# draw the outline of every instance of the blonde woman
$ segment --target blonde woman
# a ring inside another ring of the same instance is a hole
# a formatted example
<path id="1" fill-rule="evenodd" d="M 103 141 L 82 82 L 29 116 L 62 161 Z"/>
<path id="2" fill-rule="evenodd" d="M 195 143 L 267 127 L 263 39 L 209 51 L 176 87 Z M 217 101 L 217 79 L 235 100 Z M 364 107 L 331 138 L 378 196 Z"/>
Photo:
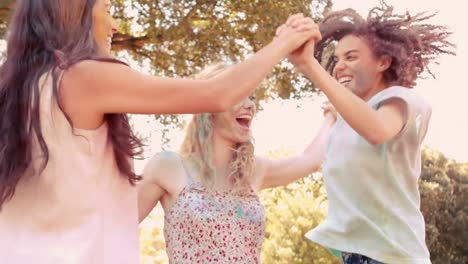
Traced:
<path id="1" fill-rule="evenodd" d="M 194 115 L 187 132 L 179 154 L 168 152 L 161 153 L 152 158 L 145 168 L 143 181 L 139 187 L 139 216 L 141 222 L 160 201 L 165 212 L 164 234 L 170 263 L 260 263 L 260 251 L 264 236 L 264 209 L 257 194 L 259 190 L 288 184 L 317 170 L 321 163 L 329 131 L 335 120 L 333 114 L 327 113 L 324 122 L 315 138 L 301 155 L 278 160 L 272 160 L 255 156 L 251 135 L 250 126 L 256 111 L 255 98 L 249 97 L 225 112 L 214 114 L 205 113 Z M 225 69 L 225 65 L 220 64 L 207 68 L 198 77 L 203 79 L 211 78 Z"/>

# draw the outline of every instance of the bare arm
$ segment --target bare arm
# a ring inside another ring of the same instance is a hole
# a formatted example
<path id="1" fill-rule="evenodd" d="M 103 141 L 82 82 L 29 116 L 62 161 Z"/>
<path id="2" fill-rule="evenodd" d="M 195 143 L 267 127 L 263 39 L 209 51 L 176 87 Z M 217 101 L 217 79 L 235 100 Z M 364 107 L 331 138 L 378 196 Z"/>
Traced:
<path id="1" fill-rule="evenodd" d="M 328 138 L 331 129 L 336 119 L 331 115 L 328 114 L 317 134 L 313 140 L 302 154 L 293 157 L 276 160 L 272 160 L 263 158 L 257 158 L 259 166 L 259 178 L 263 180 L 259 188 L 261 189 L 285 185 L 306 176 L 311 173 L 316 171 L 320 168 L 324 155 Z"/>
<path id="2" fill-rule="evenodd" d="M 311 58 L 306 65 L 301 67 L 301 70 L 306 77 L 314 82 L 325 94 L 346 122 L 359 134 L 371 144 L 375 145 L 379 145 L 387 141 L 397 135 L 401 130 L 406 120 L 406 108 L 405 104 L 402 100 L 394 99 L 387 102 L 377 110 L 374 109 L 359 97 L 355 95 L 345 87 L 337 81 L 321 66 L 317 60 Z"/>
<path id="3" fill-rule="evenodd" d="M 145 177 L 140 184 L 139 182 L 138 189 L 138 208 L 139 222 L 141 223 L 157 205 L 160 200 L 165 192 L 160 186 L 154 183 L 145 180 Z"/>
<path id="4" fill-rule="evenodd" d="M 344 119 L 353 129 L 371 144 L 375 145 L 379 145 L 387 141 L 397 135 L 401 130 L 406 120 L 405 103 L 400 100 L 389 100 L 376 111 L 364 101 L 334 79 L 320 64 L 314 57 L 314 48 L 316 41 L 310 40 L 305 44 L 288 55 L 289 60 L 310 80 L 325 93 L 329 100 Z M 293 20 L 288 19 L 287 23 L 295 28 L 296 24 L 307 24 L 311 26 L 317 26 L 311 19 Z"/>
<path id="5" fill-rule="evenodd" d="M 123 65 L 93 61 L 83 61 L 70 68 L 65 75 L 62 86 L 62 99 L 66 107 L 71 113 L 78 112 L 78 109 L 87 109 L 88 113 L 102 114 L 109 113 L 139 113 L 148 114 L 214 112 L 221 112 L 249 95 L 259 84 L 279 61 L 290 51 L 302 44 L 308 39 L 319 33 L 317 29 L 297 31 L 289 28 L 269 44 L 247 60 L 231 67 L 218 75 L 208 80 L 199 80 L 160 78 L 141 74 Z"/>
<path id="6" fill-rule="evenodd" d="M 143 180 L 138 185 L 138 200 L 139 222 L 143 221 L 158 203 L 158 202 L 162 201 L 164 195 L 170 195 L 170 190 L 173 190 L 178 183 L 178 179 L 177 175 L 180 170 L 181 164 L 179 156 L 172 152 L 162 152 L 155 155 L 146 165 L 143 172 Z"/>

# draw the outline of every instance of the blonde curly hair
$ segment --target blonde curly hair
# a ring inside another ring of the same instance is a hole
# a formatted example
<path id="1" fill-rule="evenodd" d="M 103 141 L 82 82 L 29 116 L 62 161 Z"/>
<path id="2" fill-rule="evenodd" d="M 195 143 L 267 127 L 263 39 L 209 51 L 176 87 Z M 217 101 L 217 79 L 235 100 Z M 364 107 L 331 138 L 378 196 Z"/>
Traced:
<path id="1" fill-rule="evenodd" d="M 199 179 L 203 185 L 209 188 L 214 188 L 220 179 L 217 177 L 217 173 L 212 162 L 214 153 L 213 148 L 213 116 L 216 114 L 208 113 L 202 113 L 200 114 L 195 114 L 189 124 L 182 144 L 180 149 L 180 153 L 183 158 L 192 162 L 196 167 L 199 173 Z M 253 138 L 247 142 L 243 143 L 238 143 L 233 150 L 233 154 L 229 164 L 229 175 L 224 183 L 236 190 L 243 190 L 248 187 L 252 179 L 254 170 L 254 153 Z M 208 79 L 218 74 L 230 66 L 228 63 L 216 63 L 206 68 L 196 75 L 196 79 Z"/>

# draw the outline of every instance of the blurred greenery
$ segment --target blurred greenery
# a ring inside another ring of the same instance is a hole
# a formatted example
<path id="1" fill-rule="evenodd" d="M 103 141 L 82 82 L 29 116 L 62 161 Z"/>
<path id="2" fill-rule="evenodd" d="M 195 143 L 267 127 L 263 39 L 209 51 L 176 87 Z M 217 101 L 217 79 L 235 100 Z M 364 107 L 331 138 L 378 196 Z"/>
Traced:
<path id="1" fill-rule="evenodd" d="M 260 194 L 262 202 L 266 210 L 266 236 L 262 250 L 262 263 L 297 264 L 307 263 L 318 264 L 326 264 L 339 263 L 338 259 L 329 254 L 327 250 L 305 239 L 305 233 L 319 224 L 324 218 L 328 206 L 321 173 L 316 173 L 284 187 L 264 190 Z M 468 194 L 468 164 L 455 162 L 446 158 L 442 153 L 427 148 L 423 153 L 423 165 L 420 186 L 422 202 L 421 207 L 426 223 L 426 240 L 430 251 L 433 264 L 464 264 L 468 263 Z M 150 217 L 144 221 L 141 227 L 141 251 L 144 257 L 142 264 L 167 263 L 167 259 L 162 260 L 161 256 L 165 254 L 162 235 L 162 210 L 158 208 Z M 290 155 L 291 151 L 281 149 L 270 153 L 270 157 L 277 158 Z"/>
<path id="2" fill-rule="evenodd" d="M 237 1 L 219 0 L 191 0 L 179 1 L 157 0 L 112 0 L 113 6 L 113 14 L 119 25 L 118 31 L 113 37 L 112 47 L 119 58 L 129 60 L 145 68 L 148 72 L 160 76 L 186 77 L 191 76 L 210 63 L 222 60 L 232 61 L 236 62 L 242 60 L 271 41 L 278 26 L 285 22 L 290 14 L 301 12 L 317 20 L 322 19 L 324 13 L 328 12 L 332 5 L 331 0 L 285 0 L 281 1 L 271 0 L 254 1 L 242 0 Z M 289 98 L 297 98 L 315 91 L 310 82 L 305 82 L 303 78 L 293 71 L 290 65 L 283 63 L 274 69 L 273 74 L 257 92 L 257 98 L 263 100 L 274 97 Z M 14 8 L 15 0 L 0 0 L 0 38 L 4 36 L 9 15 Z"/>
<path id="3" fill-rule="evenodd" d="M 282 1 L 268 0 L 257 1 L 241 0 L 236 1 L 196 0 L 177 1 L 159 0 L 113 0 L 114 8 L 113 12 L 119 23 L 119 32 L 113 36 L 113 49 L 118 58 L 129 61 L 132 65 L 143 71 L 160 76 L 185 77 L 191 76 L 206 65 L 219 60 L 240 61 L 267 44 L 273 37 L 276 27 L 285 21 L 289 14 L 300 12 L 319 21 L 332 7 L 332 0 L 286 0 Z M 422 201 L 421 208 L 426 220 L 426 239 L 434 264 L 468 264 L 468 164 L 457 163 L 446 158 L 442 153 L 427 149 L 423 154 L 423 166 L 420 187 Z M 263 191 L 260 195 L 267 212 L 266 238 L 263 246 L 262 259 L 264 263 L 337 263 L 337 259 L 333 257 L 324 249 L 306 240 L 304 234 L 323 220 L 326 212 L 327 202 L 321 174 L 317 173 L 287 186 Z M 306 81 L 293 70 L 289 63 L 281 63 L 273 70 L 272 74 L 257 90 L 257 98 L 262 101 L 278 98 L 300 98 L 313 95 L 315 91 L 312 83 Z M 142 263 L 167 263 L 162 229 L 164 220 L 161 208 L 157 208 L 140 226 L 140 235 Z M 15 0 L 0 0 L 0 38 L 4 38 L 8 17 L 14 7 Z M 180 125 L 180 120 L 176 115 L 155 116 L 163 127 L 163 145 L 167 143 L 165 136 Z M 288 156 L 290 151 L 278 150 L 270 153 L 272 158 Z M 3 52 L 0 61 L 5 58 Z"/>
<path id="4" fill-rule="evenodd" d="M 420 185 L 421 199 L 421 209 L 425 218 L 426 224 L 426 241 L 430 251 L 433 264 L 441 264 L 445 263 L 456 264 L 468 264 L 468 163 L 457 163 L 452 160 L 448 159 L 440 152 L 433 150 L 426 150 L 423 154 L 423 165 Z"/>
<path id="5" fill-rule="evenodd" d="M 128 62 L 134 67 L 142 71 L 159 76 L 176 77 L 191 77 L 209 64 L 220 61 L 237 62 L 245 59 L 271 41 L 278 26 L 285 22 L 289 15 L 300 12 L 318 21 L 322 19 L 324 14 L 330 11 L 333 0 L 263 0 L 259 1 L 241 0 L 236 1 L 222 0 L 189 0 L 179 1 L 157 0 L 110 0 L 113 4 L 113 14 L 119 25 L 117 33 L 113 35 L 112 47 L 117 58 Z M 312 83 L 306 80 L 294 70 L 290 63 L 282 62 L 273 69 L 272 73 L 260 86 L 256 91 L 258 102 L 279 98 L 285 99 L 312 96 L 317 92 Z M 163 147 L 168 141 L 168 134 L 183 125 L 178 115 L 156 115 L 155 118 L 164 126 L 162 143 Z M 14 8 L 15 0 L 0 0 L 0 39 L 5 35 L 8 18 Z"/>

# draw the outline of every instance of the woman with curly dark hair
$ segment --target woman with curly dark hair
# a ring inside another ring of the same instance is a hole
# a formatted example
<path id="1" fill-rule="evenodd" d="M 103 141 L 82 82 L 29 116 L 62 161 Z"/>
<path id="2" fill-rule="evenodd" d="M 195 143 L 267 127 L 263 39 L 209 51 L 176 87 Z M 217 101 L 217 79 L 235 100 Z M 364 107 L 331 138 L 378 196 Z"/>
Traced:
<path id="1" fill-rule="evenodd" d="M 312 40 L 290 55 L 290 61 L 324 93 L 339 114 L 328 143 L 323 171 L 329 202 L 328 216 L 321 225 L 307 233 L 307 238 L 330 249 L 347 263 L 430 263 L 430 255 L 425 242 L 425 229 L 424 218 L 420 211 L 420 196 L 418 185 L 421 169 L 421 146 L 426 133 L 432 108 L 412 89 L 421 73 L 426 70 L 430 73 L 428 66 L 439 54 L 453 54 L 453 45 L 446 39 L 450 36 L 445 27 L 423 23 L 433 16 L 422 13 L 413 16 L 409 14 L 397 15 L 393 13 L 393 8 L 383 3 L 382 7 L 371 10 L 366 20 L 351 9 L 331 13 L 319 24 L 322 40 L 316 44 Z M 297 22 L 293 16 L 286 24 L 294 27 L 307 22 Z"/>

